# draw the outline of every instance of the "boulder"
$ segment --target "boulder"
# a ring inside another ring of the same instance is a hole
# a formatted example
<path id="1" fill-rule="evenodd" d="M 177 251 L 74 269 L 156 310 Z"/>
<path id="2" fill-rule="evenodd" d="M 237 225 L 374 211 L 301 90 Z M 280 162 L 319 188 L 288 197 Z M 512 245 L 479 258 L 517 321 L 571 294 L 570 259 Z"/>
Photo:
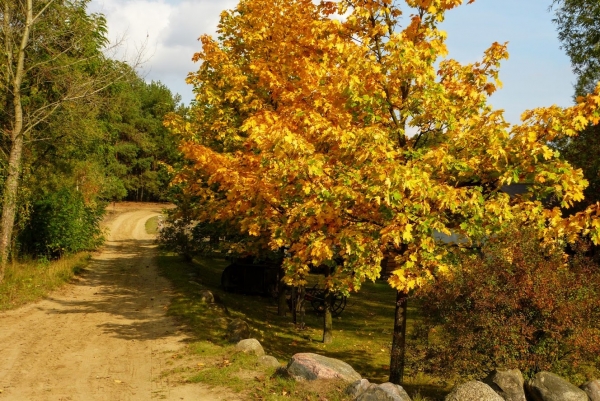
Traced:
<path id="1" fill-rule="evenodd" d="M 258 362 L 263 365 L 271 367 L 279 368 L 281 365 L 279 361 L 274 357 L 269 355 L 263 355 L 258 358 Z"/>
<path id="2" fill-rule="evenodd" d="M 508 401 L 526 401 L 526 398 L 524 388 L 524 379 L 520 370 L 516 369 L 512 369 L 508 370 L 495 370 L 488 375 L 483 381 L 483 382 L 489 386 L 505 400 Z"/>
<path id="3" fill-rule="evenodd" d="M 531 400 L 536 401 L 588 401 L 588 396 L 585 391 L 582 390 L 558 376 L 549 372 L 539 372 L 532 377 L 526 384 L 526 390 Z"/>
<path id="4" fill-rule="evenodd" d="M 361 394 L 367 389 L 368 389 L 371 384 L 367 379 L 360 379 L 350 384 L 346 389 L 346 393 L 354 399 L 358 397 Z"/>
<path id="5" fill-rule="evenodd" d="M 495 392 L 491 387 L 486 384 L 479 381 L 469 381 L 458 386 L 453 389 L 452 392 L 445 397 L 445 401 L 504 401 L 502 397 Z"/>
<path id="6" fill-rule="evenodd" d="M 357 397 L 355 401 L 411 401 L 410 397 L 401 386 L 388 382 L 378 385 L 372 384 Z"/>
<path id="7" fill-rule="evenodd" d="M 228 341 L 237 343 L 241 340 L 250 338 L 250 328 L 248 324 L 244 321 L 240 319 L 235 319 L 230 321 L 227 327 L 227 334 L 226 334 Z"/>
<path id="8" fill-rule="evenodd" d="M 201 302 L 210 304 L 214 303 L 214 296 L 212 292 L 208 290 L 201 290 L 200 292 L 199 290 L 200 300 Z"/>
<path id="9" fill-rule="evenodd" d="M 348 364 L 340 360 L 335 359 L 312 353 L 298 353 L 293 356 L 286 368 L 288 374 L 297 380 L 337 379 L 340 379 L 349 382 L 353 382 L 361 379 L 361 376 Z"/>
<path id="10" fill-rule="evenodd" d="M 583 391 L 585 391 L 591 401 L 600 401 L 600 380 L 595 380 L 587 382 L 580 387 Z"/>
<path id="11" fill-rule="evenodd" d="M 244 353 L 249 353 L 254 354 L 257 356 L 261 356 L 266 355 L 263 348 L 259 341 L 253 338 L 248 339 L 244 339 L 240 341 L 236 344 L 236 349 Z"/>

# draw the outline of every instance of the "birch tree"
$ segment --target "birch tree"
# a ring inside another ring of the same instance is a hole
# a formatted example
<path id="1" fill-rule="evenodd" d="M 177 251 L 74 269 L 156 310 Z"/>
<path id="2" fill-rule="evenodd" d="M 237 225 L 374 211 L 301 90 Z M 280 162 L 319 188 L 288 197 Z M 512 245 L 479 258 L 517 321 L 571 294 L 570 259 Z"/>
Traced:
<path id="1" fill-rule="evenodd" d="M 0 281 L 2 281 L 5 267 L 10 255 L 24 155 L 29 147 L 40 141 L 53 141 L 52 137 L 46 135 L 44 127 L 56 112 L 75 103 L 89 102 L 106 86 L 120 77 L 121 73 L 114 63 L 108 62 L 102 51 L 108 44 L 106 37 L 106 25 L 104 17 L 98 14 L 87 14 L 86 9 L 89 0 L 0 0 L 0 42 L 2 49 L 0 64 L 0 98 L 3 104 L 0 116 L 2 155 L 4 181 L 1 198 L 2 213 L 0 223 Z"/>

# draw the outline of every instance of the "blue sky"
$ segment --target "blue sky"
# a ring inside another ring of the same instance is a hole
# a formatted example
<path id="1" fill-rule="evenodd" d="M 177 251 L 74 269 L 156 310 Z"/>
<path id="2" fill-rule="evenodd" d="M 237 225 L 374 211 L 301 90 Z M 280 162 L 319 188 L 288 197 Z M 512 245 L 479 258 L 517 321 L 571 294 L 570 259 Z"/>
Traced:
<path id="1" fill-rule="evenodd" d="M 572 104 L 573 85 L 575 78 L 571 71 L 569 60 L 560 48 L 551 14 L 548 10 L 552 0 L 477 0 L 473 4 L 461 6 L 448 12 L 442 27 L 448 34 L 449 57 L 465 63 L 477 61 L 493 42 L 509 42 L 510 59 L 504 62 L 501 69 L 500 78 L 504 84 L 503 88 L 492 96 L 491 102 L 494 107 L 504 109 L 506 119 L 512 123 L 518 123 L 520 114 L 527 109 L 555 104 L 566 107 Z M 184 81 L 187 73 L 198 68 L 191 61 L 192 54 L 200 49 L 197 39 L 203 33 L 214 34 L 221 10 L 234 7 L 236 0 L 93 0 L 89 9 L 102 12 L 107 16 L 110 33 L 113 38 L 125 37 L 125 57 L 134 53 L 141 47 L 145 46 L 146 61 L 141 69 L 147 80 L 160 80 L 175 92 L 181 94 L 185 103 L 192 99 L 192 90 Z"/>
<path id="2" fill-rule="evenodd" d="M 502 43 L 509 42 L 508 47 L 510 58 L 503 63 L 500 72 L 500 78 L 504 85 L 502 89 L 493 95 L 490 102 L 496 108 L 500 108 L 506 111 L 505 117 L 509 122 L 518 123 L 522 112 L 527 109 L 555 104 L 562 106 L 572 105 L 573 85 L 576 80 L 572 73 L 569 59 L 561 49 L 556 32 L 556 26 L 551 22 L 553 14 L 547 10 L 552 0 L 479 0 L 469 5 L 464 5 L 447 13 L 446 21 L 441 25 L 448 34 L 447 44 L 449 51 L 449 56 L 463 62 L 476 61 L 487 47 L 495 41 Z"/>

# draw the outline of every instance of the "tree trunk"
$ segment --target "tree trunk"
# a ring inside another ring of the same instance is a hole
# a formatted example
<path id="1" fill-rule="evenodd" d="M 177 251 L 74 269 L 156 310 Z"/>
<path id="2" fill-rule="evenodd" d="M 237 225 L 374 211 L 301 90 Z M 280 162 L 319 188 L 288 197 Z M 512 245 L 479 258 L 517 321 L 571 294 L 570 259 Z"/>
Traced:
<path id="1" fill-rule="evenodd" d="M 2 215 L 0 221 L 0 282 L 4 281 L 3 280 L 12 242 L 12 236 L 16 213 L 18 189 L 22 165 L 23 139 L 23 114 L 21 94 L 21 88 L 24 72 L 25 50 L 29 42 L 29 37 L 31 26 L 33 23 L 33 9 L 32 0 L 27 0 L 26 20 L 17 57 L 17 64 L 14 68 L 14 74 L 12 82 L 12 96 L 13 120 L 11 125 L 10 134 L 11 149 L 8 164 L 8 173 L 2 197 Z M 4 32 L 7 41 L 10 32 Z"/>
<path id="2" fill-rule="evenodd" d="M 324 322 L 323 335 L 323 343 L 327 344 L 332 343 L 333 339 L 332 318 L 331 308 L 333 296 L 332 292 L 330 290 L 326 290 L 324 301 L 324 317 L 323 324 Z"/>
<path id="3" fill-rule="evenodd" d="M 404 292 L 398 291 L 396 297 L 396 302 L 394 328 L 391 354 L 389 382 L 400 385 L 403 381 L 405 357 L 406 326 L 407 314 L 407 305 L 408 295 Z"/>
<path id="4" fill-rule="evenodd" d="M 291 292 L 291 302 L 292 316 L 293 324 L 296 325 L 297 321 L 297 309 L 298 311 L 297 304 L 297 300 L 298 288 L 295 286 L 293 286 Z"/>
<path id="5" fill-rule="evenodd" d="M 22 135 L 17 135 L 12 141 L 8 167 L 8 176 L 5 185 L 2 201 L 2 213 L 0 227 L 0 256 L 1 260 L 0 275 L 0 282 L 3 280 L 4 272 L 9 257 L 12 240 L 12 234 L 16 213 L 16 207 L 18 192 L 18 187 L 20 175 L 23 141 Z"/>
<path id="6" fill-rule="evenodd" d="M 280 267 L 279 273 L 278 290 L 278 316 L 286 316 L 288 309 L 287 301 L 286 296 L 286 286 L 283 279 L 285 274 L 283 268 L 284 267 Z"/>
<path id="7" fill-rule="evenodd" d="M 324 299 L 323 322 L 323 344 L 330 344 L 333 340 L 332 317 L 331 309 L 332 305 L 333 295 L 331 291 L 327 288 L 325 288 Z M 325 278 L 329 277 L 331 273 L 331 268 L 327 265 L 325 268 Z"/>
<path id="8" fill-rule="evenodd" d="M 297 306 L 297 316 L 299 315 L 300 319 L 299 326 L 300 331 L 305 329 L 305 319 L 304 321 L 305 315 L 305 287 L 303 286 L 299 286 L 297 292 L 298 296 L 297 303 L 296 308 Z"/>

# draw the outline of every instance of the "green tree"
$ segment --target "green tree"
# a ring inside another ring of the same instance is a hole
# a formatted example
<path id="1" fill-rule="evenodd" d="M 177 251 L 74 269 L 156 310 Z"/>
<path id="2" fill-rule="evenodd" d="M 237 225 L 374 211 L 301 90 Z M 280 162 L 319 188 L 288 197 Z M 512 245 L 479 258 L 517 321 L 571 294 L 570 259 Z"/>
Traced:
<path id="1" fill-rule="evenodd" d="M 570 58 L 574 71 L 577 76 L 576 94 L 581 95 L 593 92 L 600 79 L 600 2 L 593 0 L 553 0 L 555 16 L 554 22 L 558 25 L 558 35 L 563 47 Z"/>
<path id="2" fill-rule="evenodd" d="M 555 0 L 553 4 L 556 17 L 553 21 L 557 24 L 559 38 L 565 51 L 570 58 L 577 80 L 575 87 L 575 97 L 591 93 L 600 81 L 600 2 L 593 0 Z M 576 137 L 564 139 L 557 144 L 566 159 L 575 166 L 581 168 L 590 184 L 585 191 L 585 200 L 577 206 L 576 210 L 582 210 L 589 205 L 600 201 L 600 139 L 600 126 L 594 125 L 587 127 Z"/>
<path id="3" fill-rule="evenodd" d="M 32 205 L 32 212 L 28 223 L 19 237 L 22 250 L 33 256 L 42 256 L 54 258 L 60 257 L 65 254 L 94 249 L 102 243 L 102 232 L 99 224 L 104 212 L 104 204 L 86 202 L 82 193 L 74 188 L 65 186 L 42 196 Z"/>
<path id="4" fill-rule="evenodd" d="M 109 84 L 119 78 L 119 70 L 112 68 L 112 63 L 106 63 L 101 49 L 107 44 L 105 19 L 99 14 L 87 14 L 86 7 L 89 0 L 2 0 L 0 14 L 1 23 L 0 44 L 3 50 L 0 56 L 0 99 L 4 106 L 0 111 L 0 123 L 2 127 L 2 162 L 4 182 L 1 201 L 2 213 L 0 225 L 0 280 L 2 280 L 5 266 L 9 257 L 19 197 L 19 187 L 22 177 L 24 156 L 36 142 L 53 140 L 45 129 L 55 115 L 66 108 L 89 101 Z M 69 135 L 64 130 L 58 135 Z"/>
<path id="5" fill-rule="evenodd" d="M 105 159 L 105 167 L 114 179 L 112 193 L 106 193 L 109 199 L 117 200 L 123 198 L 136 201 L 149 200 L 166 200 L 170 175 L 167 168 L 178 161 L 179 155 L 175 139 L 163 125 L 164 115 L 174 112 L 180 113 L 185 109 L 179 103 L 181 97 L 172 94 L 166 86 L 159 82 L 145 83 L 131 67 L 121 66 L 126 72 L 126 79 L 113 84 L 107 89 L 105 94 L 107 101 L 98 116 L 100 129 L 105 133 L 106 141 L 102 147 Z"/>

